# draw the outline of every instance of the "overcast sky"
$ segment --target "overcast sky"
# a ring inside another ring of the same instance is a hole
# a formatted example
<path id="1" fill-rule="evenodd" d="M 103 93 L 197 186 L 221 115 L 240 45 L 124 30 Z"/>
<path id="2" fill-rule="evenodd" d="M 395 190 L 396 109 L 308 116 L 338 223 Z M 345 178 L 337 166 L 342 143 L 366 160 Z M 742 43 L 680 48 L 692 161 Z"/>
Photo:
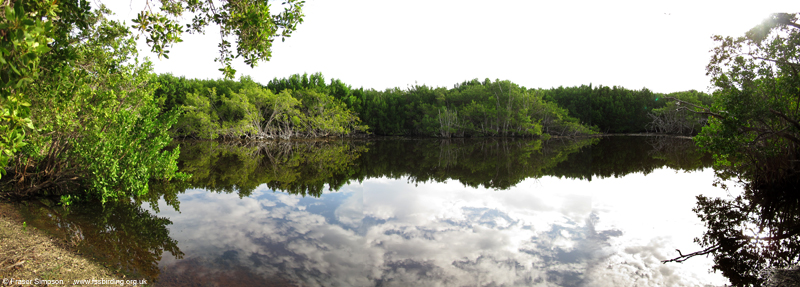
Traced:
<path id="1" fill-rule="evenodd" d="M 275 77 L 285 77 L 292 74 L 322 72 L 326 79 L 337 78 L 355 87 L 382 89 L 394 87 L 404 88 L 415 83 L 447 87 L 474 78 L 506 79 L 530 88 L 545 88 L 586 84 L 620 86 L 632 89 L 648 88 L 656 92 L 672 92 L 692 89 L 708 91 L 710 82 L 704 71 L 714 44 L 710 38 L 713 34 L 740 36 L 773 12 L 800 11 L 800 3 L 784 1 L 677 1 L 337 1 L 307 0 L 304 8 L 305 20 L 292 37 L 273 45 L 273 59 L 251 70 L 240 59 L 235 66 L 238 75 L 249 75 L 263 84 Z M 194 78 L 220 78 L 219 64 L 213 61 L 217 54 L 218 32 L 210 27 L 205 35 L 184 35 L 184 41 L 173 48 L 169 60 L 150 55 L 157 73 L 169 73 Z M 140 11 L 144 1 L 105 3 L 123 19 L 131 19 Z M 149 48 L 142 43 L 143 55 L 148 55 Z"/>

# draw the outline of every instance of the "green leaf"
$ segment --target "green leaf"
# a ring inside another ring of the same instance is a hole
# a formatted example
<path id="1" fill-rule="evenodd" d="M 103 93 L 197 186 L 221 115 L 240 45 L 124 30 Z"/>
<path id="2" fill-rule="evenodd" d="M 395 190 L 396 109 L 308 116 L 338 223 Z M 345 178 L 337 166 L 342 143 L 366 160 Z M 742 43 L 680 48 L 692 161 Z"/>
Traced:
<path id="1" fill-rule="evenodd" d="M 14 72 L 18 75 L 22 75 L 21 74 L 14 64 L 10 63 L 8 63 L 9 67 L 11 67 Z M 17 88 L 19 85 L 18 83 Z"/>

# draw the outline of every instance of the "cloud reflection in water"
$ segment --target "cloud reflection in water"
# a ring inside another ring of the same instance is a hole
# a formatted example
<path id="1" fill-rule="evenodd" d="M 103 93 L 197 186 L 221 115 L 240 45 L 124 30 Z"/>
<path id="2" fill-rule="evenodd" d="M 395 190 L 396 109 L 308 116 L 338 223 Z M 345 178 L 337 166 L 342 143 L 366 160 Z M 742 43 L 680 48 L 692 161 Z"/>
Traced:
<path id="1" fill-rule="evenodd" d="M 703 230 L 692 210 L 696 194 L 716 195 L 723 192 L 709 185 L 714 172 L 679 173 L 662 169 L 645 176 L 637 172 L 621 178 L 596 179 L 591 182 L 548 177 L 527 180 L 508 190 L 496 190 L 466 187 L 456 181 L 419 183 L 383 178 L 347 185 L 337 192 L 323 194 L 320 198 L 296 196 L 269 190 L 263 185 L 249 197 L 192 190 L 180 196 L 181 214 L 163 206 L 161 215 L 173 220 L 171 235 L 186 254 L 183 260 L 165 257 L 160 263 L 163 278 L 195 276 L 198 271 L 227 274 L 306 286 L 673 286 L 723 285 L 727 281 L 718 274 L 708 274 L 710 260 L 700 259 L 680 265 L 664 265 L 659 261 L 674 256 L 674 249 L 698 249 L 687 244 Z M 191 262 L 192 268 L 179 268 Z"/>

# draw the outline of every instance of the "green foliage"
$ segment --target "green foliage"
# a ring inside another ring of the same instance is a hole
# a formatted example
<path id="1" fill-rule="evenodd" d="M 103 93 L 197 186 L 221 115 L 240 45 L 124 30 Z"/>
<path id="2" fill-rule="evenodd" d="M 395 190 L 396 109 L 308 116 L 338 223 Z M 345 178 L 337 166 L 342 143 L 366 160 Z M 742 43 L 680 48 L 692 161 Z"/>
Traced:
<path id="1" fill-rule="evenodd" d="M 274 79 L 266 86 L 274 92 L 303 89 L 312 90 L 330 95 L 342 102 L 359 117 L 372 133 L 379 135 L 404 135 L 431 136 L 448 138 L 457 137 L 511 136 L 532 137 L 549 137 L 548 130 L 554 134 L 567 136 L 592 134 L 596 132 L 582 125 L 575 119 L 568 115 L 566 110 L 558 109 L 556 105 L 543 99 L 541 90 L 529 90 L 507 81 L 474 80 L 455 85 L 454 89 L 436 88 L 416 85 L 405 90 L 398 88 L 388 89 L 384 91 L 354 89 L 335 79 L 326 84 L 322 75 L 318 73 L 310 75 L 295 75 L 282 79 Z"/>
<path id="2" fill-rule="evenodd" d="M 708 229 L 696 242 L 706 249 L 671 260 L 680 262 L 693 256 L 710 254 L 714 256 L 714 269 L 719 270 L 736 286 L 761 286 L 765 279 L 761 275 L 763 270 L 796 266 L 800 261 L 800 223 L 797 216 L 800 212 L 800 129 L 800 76 L 797 61 L 800 56 L 800 26 L 797 14 L 781 14 L 773 15 L 741 38 L 714 36 L 718 44 L 706 69 L 717 89 L 713 94 L 714 102 L 710 108 L 694 107 L 695 111 L 709 116 L 709 123 L 695 139 L 697 145 L 713 154 L 715 171 L 720 179 L 732 179 L 745 188 L 741 194 L 727 199 L 698 196 L 698 205 L 695 210 Z"/>
<path id="3" fill-rule="evenodd" d="M 23 149 L 30 157 L 41 151 L 43 139 L 34 147 L 28 147 L 28 135 L 39 132 L 30 107 L 34 105 L 32 97 L 44 90 L 39 83 L 43 65 L 48 68 L 47 73 L 59 74 L 65 66 L 74 65 L 74 58 L 81 57 L 79 46 L 93 40 L 110 43 L 109 49 L 117 49 L 117 43 L 108 42 L 110 36 L 119 36 L 118 28 L 100 31 L 95 30 L 98 15 L 109 12 L 102 4 L 97 13 L 92 13 L 90 4 L 87 0 L 64 1 L 13 0 L 0 2 L 0 97 L 0 176 L 6 175 L 8 166 Z M 148 9 L 142 12 L 133 20 L 135 28 L 144 34 L 153 51 L 160 56 L 168 57 L 168 48 L 173 44 L 179 42 L 183 27 L 178 21 L 186 11 L 193 13 L 194 17 L 186 27 L 190 32 L 203 33 L 206 26 L 213 24 L 219 26 L 222 37 L 218 60 L 224 67 L 220 69 L 227 78 L 232 78 L 236 71 L 230 67 L 233 60 L 241 57 L 253 68 L 258 61 L 270 59 L 272 42 L 278 37 L 284 39 L 292 34 L 303 20 L 302 8 L 305 1 L 290 0 L 283 3 L 284 10 L 276 14 L 270 14 L 270 6 L 267 2 L 246 0 L 226 1 L 220 5 L 211 0 L 203 1 L 193 0 L 171 1 L 160 1 L 160 11 L 155 12 L 147 2 Z M 182 104 L 183 98 L 170 101 L 158 96 L 159 105 L 171 108 Z M 92 30 L 96 39 L 80 38 L 75 35 L 84 35 Z M 230 37 L 236 37 L 236 50 L 231 49 Z M 102 56 L 128 58 L 113 52 Z M 119 123 L 131 120 L 119 117 L 114 119 Z M 63 93 L 64 91 L 49 89 L 50 93 Z"/>
<path id="4" fill-rule="evenodd" d="M 658 101 L 663 95 L 656 94 L 647 89 L 637 90 L 630 90 L 620 87 L 599 86 L 595 87 L 583 85 L 579 87 L 557 88 L 546 91 L 544 96 L 546 100 L 555 102 L 561 107 L 567 109 L 570 115 L 579 119 L 580 123 L 590 126 L 596 126 L 600 131 L 608 133 L 627 133 L 646 132 L 649 121 L 648 112 L 664 106 L 664 100 Z"/>
<path id="5" fill-rule="evenodd" d="M 205 97 L 195 93 L 191 93 L 185 96 L 185 105 L 183 109 L 184 112 L 180 120 L 174 128 L 175 132 L 173 135 L 186 137 L 185 136 L 193 134 L 198 134 L 209 139 L 214 139 L 218 137 L 220 128 L 218 124 L 219 121 L 211 102 L 216 95 L 216 91 L 212 89 L 208 91 L 210 97 Z"/>
<path id="6" fill-rule="evenodd" d="M 351 111 L 347 109 L 346 105 L 332 96 L 312 90 L 304 89 L 295 91 L 294 90 L 293 97 L 299 99 L 302 104 L 301 115 L 297 117 L 301 122 L 301 132 L 311 137 L 322 137 L 332 135 L 345 135 L 353 131 L 365 131 L 367 127 L 360 125 L 360 119 Z"/>
<path id="7" fill-rule="evenodd" d="M 33 129 L 33 123 L 30 116 L 30 100 L 31 86 L 38 77 L 41 56 L 51 50 L 49 45 L 52 41 L 53 23 L 46 19 L 55 17 L 58 7 L 55 3 L 36 3 L 40 1 L 18 1 L 12 6 L 10 2 L 6 1 L 0 4 L 0 36 L 0 177 L 4 176 L 7 172 L 5 168 L 9 162 L 20 149 L 27 145 L 26 138 L 27 130 Z"/>
<path id="8" fill-rule="evenodd" d="M 287 89 L 276 92 L 263 88 L 247 76 L 238 81 L 222 80 L 189 80 L 167 76 L 159 76 L 161 86 L 157 93 L 165 103 L 182 104 L 178 107 L 165 105 L 165 109 L 182 110 L 185 112 L 173 130 L 173 136 L 213 139 L 218 137 L 227 138 L 248 138 L 253 139 L 340 136 L 366 131 L 366 126 L 360 124 L 360 119 L 340 100 L 328 94 L 325 89 L 302 88 L 295 90 Z M 186 87 L 192 87 L 195 91 L 189 91 Z"/>
<path id="9" fill-rule="evenodd" d="M 647 115 L 653 120 L 647 125 L 648 130 L 664 134 L 696 135 L 706 124 L 708 119 L 707 115 L 695 111 L 694 107 L 710 107 L 713 100 L 710 96 L 704 93 L 692 90 L 690 91 L 672 93 L 662 98 L 666 104 L 660 108 L 654 109 Z"/>
<path id="10" fill-rule="evenodd" d="M 718 167 L 751 181 L 770 181 L 800 172 L 800 167 L 797 163 L 800 144 L 800 78 L 795 61 L 799 56 L 800 36 L 796 15 L 776 14 L 762 24 L 749 31 L 746 36 L 737 38 L 715 36 L 719 46 L 714 49 L 715 54 L 707 68 L 708 73 L 714 77 L 713 82 L 718 89 L 714 94 L 714 105 L 708 112 L 712 116 L 709 127 L 703 131 L 697 139 L 699 145 L 714 153 L 718 160 Z"/>
<path id="11" fill-rule="evenodd" d="M 101 10 L 91 15 L 83 29 L 71 34 L 61 34 L 54 45 L 63 53 L 50 53 L 41 58 L 42 64 L 47 64 L 48 70 L 39 74 L 39 82 L 28 87 L 33 122 L 27 146 L 15 156 L 12 176 L 3 179 L 3 191 L 20 196 L 25 196 L 45 193 L 63 196 L 65 203 L 76 199 L 97 199 L 103 202 L 147 193 L 150 180 L 168 180 L 187 177 L 177 171 L 176 161 L 179 150 L 166 151 L 162 150 L 171 140 L 167 130 L 177 119 L 177 111 L 161 113 L 153 96 L 153 89 L 147 83 L 151 76 L 150 62 L 137 63 L 135 42 L 127 28 L 117 22 L 104 20 L 105 11 Z"/>
<path id="12" fill-rule="evenodd" d="M 155 12 L 151 9 L 141 11 L 133 21 L 133 27 L 146 34 L 146 41 L 151 47 L 151 51 L 167 58 L 171 45 L 182 41 L 180 37 L 184 29 L 179 23 L 185 12 L 192 13 L 194 18 L 185 26 L 190 33 L 204 33 L 206 27 L 213 24 L 220 28 L 221 41 L 218 45 L 220 54 L 215 60 L 223 65 L 220 70 L 226 78 L 233 79 L 236 71 L 230 66 L 234 59 L 241 58 L 251 67 L 255 67 L 259 61 L 268 61 L 271 57 L 272 44 L 279 36 L 283 41 L 297 29 L 297 25 L 303 22 L 302 8 L 306 1 L 288 0 L 282 3 L 283 11 L 275 14 L 270 13 L 271 4 L 264 1 L 240 0 L 231 0 L 220 3 L 210 0 L 160 0 L 160 12 Z M 235 52 L 232 47 L 231 38 L 235 38 L 236 42 Z"/>

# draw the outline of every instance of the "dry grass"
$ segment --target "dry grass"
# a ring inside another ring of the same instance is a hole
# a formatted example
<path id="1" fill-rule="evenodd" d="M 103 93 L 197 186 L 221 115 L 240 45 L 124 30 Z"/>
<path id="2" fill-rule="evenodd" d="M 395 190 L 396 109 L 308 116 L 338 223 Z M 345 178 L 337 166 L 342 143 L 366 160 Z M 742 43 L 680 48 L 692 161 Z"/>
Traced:
<path id="1" fill-rule="evenodd" d="M 0 285 L 7 286 L 9 279 L 22 280 L 31 280 L 30 285 L 47 286 L 47 284 L 42 284 L 42 280 L 63 280 L 62 284 L 51 284 L 61 286 L 72 286 L 75 280 L 92 279 L 108 279 L 125 280 L 124 276 L 115 274 L 99 264 L 83 257 L 70 248 L 65 242 L 55 239 L 32 227 L 23 225 L 22 218 L 10 204 L 0 203 L 0 281 Z M 29 284 L 14 282 L 13 286 L 25 286 Z M 107 286 L 121 286 L 117 284 Z M 39 284 L 35 283 L 38 278 Z"/>

